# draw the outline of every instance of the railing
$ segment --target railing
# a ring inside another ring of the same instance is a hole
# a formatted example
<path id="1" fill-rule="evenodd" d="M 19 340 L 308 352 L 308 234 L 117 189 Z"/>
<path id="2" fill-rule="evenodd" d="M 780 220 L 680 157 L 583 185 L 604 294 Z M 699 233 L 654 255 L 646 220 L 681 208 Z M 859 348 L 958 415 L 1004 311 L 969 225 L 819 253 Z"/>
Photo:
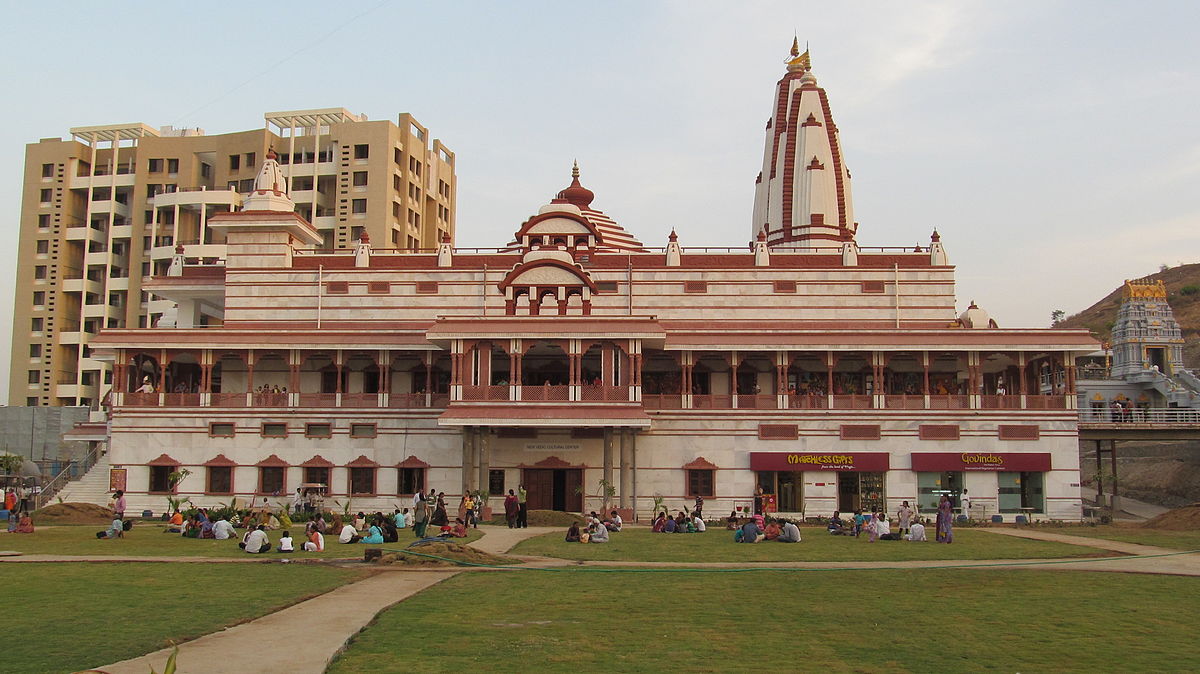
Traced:
<path id="1" fill-rule="evenodd" d="M 916 410 L 925 408 L 925 395 L 901 394 L 893 394 L 885 396 L 885 408 L 890 409 L 901 409 Z"/>
<path id="2" fill-rule="evenodd" d="M 970 409 L 969 396 L 965 395 L 931 395 L 929 398 L 929 409 L 942 409 L 946 410 L 957 409 Z"/>
<path id="3" fill-rule="evenodd" d="M 822 394 L 789 394 L 787 397 L 787 407 L 790 409 L 829 409 L 829 396 Z"/>
<path id="4" fill-rule="evenodd" d="M 643 396 L 643 407 L 646 409 L 683 409 L 683 399 L 682 395 L 676 394 L 649 394 Z"/>
<path id="5" fill-rule="evenodd" d="M 141 407 L 158 406 L 160 403 L 160 396 L 156 393 L 145 393 L 134 392 L 124 394 L 122 403 L 126 406 Z"/>
<path id="6" fill-rule="evenodd" d="M 379 406 L 379 393 L 366 393 L 358 392 L 356 393 L 345 393 L 341 394 L 341 407 L 371 408 Z"/>
<path id="7" fill-rule="evenodd" d="M 1200 424 L 1200 409 L 1188 408 L 1154 408 L 1136 407 L 1129 409 L 1123 408 L 1119 411 L 1106 407 L 1090 407 L 1078 409 L 1080 423 L 1095 423 L 1118 424 L 1122 423 L 1139 424 Z"/>
<path id="8" fill-rule="evenodd" d="M 337 405 L 337 393 L 299 393 L 299 406 L 304 407 L 333 407 Z"/>
<path id="9" fill-rule="evenodd" d="M 774 395 L 752 394 L 738 394 L 736 401 L 736 405 L 738 409 L 779 409 L 778 396 Z"/>
<path id="10" fill-rule="evenodd" d="M 569 386 L 565 385 L 526 385 L 521 387 L 521 399 L 524 401 L 530 401 L 543 402 L 552 401 L 557 402 L 569 400 Z"/>
<path id="11" fill-rule="evenodd" d="M 50 480 L 43 485 L 41 491 L 35 496 L 35 509 L 43 507 L 69 482 L 85 475 L 98 460 L 100 455 L 100 445 L 91 448 L 83 459 L 69 462 Z"/>
<path id="12" fill-rule="evenodd" d="M 164 396 L 164 406 L 199 406 L 201 401 L 201 397 L 199 393 L 166 393 Z"/>
<path id="13" fill-rule="evenodd" d="M 1067 397 L 1063 395 L 1027 395 L 1025 409 L 1067 409 Z"/>
<path id="14" fill-rule="evenodd" d="M 853 395 L 835 395 L 832 396 L 832 407 L 835 409 L 869 409 L 873 407 L 873 396 L 857 394 Z"/>
<path id="15" fill-rule="evenodd" d="M 506 401 L 510 399 L 510 387 L 507 385 L 473 385 L 471 386 L 464 386 L 462 390 L 462 401 Z"/>
<path id="16" fill-rule="evenodd" d="M 1020 409 L 1021 403 L 1019 395 L 982 395 L 980 398 L 980 406 L 984 409 Z M 1065 399 L 1059 398 L 1065 408 Z"/>
<path id="17" fill-rule="evenodd" d="M 219 392 L 210 394 L 210 406 L 215 407 L 245 407 L 247 396 L 245 392 L 238 393 L 234 392 Z"/>
<path id="18" fill-rule="evenodd" d="M 580 396 L 581 400 L 586 402 L 605 401 L 629 401 L 629 386 L 591 385 L 584 385 L 580 387 Z"/>
<path id="19" fill-rule="evenodd" d="M 691 397 L 693 409 L 732 409 L 732 396 L 723 394 L 696 394 Z"/>

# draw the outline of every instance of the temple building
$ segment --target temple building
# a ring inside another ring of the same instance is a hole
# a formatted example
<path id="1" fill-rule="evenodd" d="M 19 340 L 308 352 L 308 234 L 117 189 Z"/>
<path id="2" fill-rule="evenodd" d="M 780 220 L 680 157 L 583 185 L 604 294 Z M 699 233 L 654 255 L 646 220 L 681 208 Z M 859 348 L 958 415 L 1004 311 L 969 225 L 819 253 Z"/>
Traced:
<path id="1" fill-rule="evenodd" d="M 1081 509 L 1074 362 L 1098 346 L 1084 330 L 1002 328 L 978 305 L 956 310 L 954 270 L 938 232 L 920 246 L 859 248 L 846 167 L 825 91 L 817 86 L 808 54 L 794 49 L 772 103 L 762 175 L 757 180 L 750 246 L 689 248 L 686 228 L 649 245 L 597 207 L 576 166 L 569 184 L 490 249 L 458 249 L 447 239 L 429 253 L 378 249 L 365 233 L 351 250 L 321 250 L 322 235 L 296 210 L 277 159 L 269 153 L 241 209 L 213 215 L 207 224 L 225 240 L 224 265 L 195 265 L 182 245 L 165 273 L 147 281 L 145 288 L 177 305 L 172 327 L 104 330 L 94 341 L 96 357 L 112 362 L 114 377 L 108 470 L 136 508 L 163 509 L 165 493 L 187 494 L 197 504 L 254 496 L 286 500 L 299 484 L 326 484 L 331 497 L 364 509 L 391 508 L 419 489 L 444 491 L 454 503 L 465 490 L 487 492 L 498 509 L 501 495 L 523 483 L 532 509 L 591 510 L 606 504 L 646 517 L 656 500 L 675 511 L 703 495 L 709 515 L 750 508 L 759 487 L 767 510 L 812 516 L 863 509 L 894 509 L 905 500 L 931 512 L 943 493 L 957 501 L 969 489 L 973 516 L 1079 518 Z M 176 483 L 170 476 L 183 467 L 193 476 Z M 203 315 L 220 315 L 219 325 L 201 323 Z"/>

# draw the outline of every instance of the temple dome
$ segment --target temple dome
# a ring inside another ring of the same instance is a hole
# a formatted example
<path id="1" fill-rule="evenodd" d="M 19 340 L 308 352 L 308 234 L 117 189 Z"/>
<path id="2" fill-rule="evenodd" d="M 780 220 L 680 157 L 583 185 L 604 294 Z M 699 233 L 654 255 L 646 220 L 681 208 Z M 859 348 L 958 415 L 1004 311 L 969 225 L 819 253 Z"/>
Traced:
<path id="1" fill-rule="evenodd" d="M 983 328 L 993 328 L 997 327 L 996 323 L 991 318 L 988 312 L 979 307 L 972 301 L 967 309 L 960 315 L 959 320 L 964 327 L 976 329 Z"/>
<path id="2" fill-rule="evenodd" d="M 581 209 L 588 209 L 595 196 L 592 191 L 582 186 L 579 181 L 579 170 L 578 163 L 575 161 L 572 171 L 572 184 L 559 192 L 556 196 L 556 200 L 563 200 Z"/>

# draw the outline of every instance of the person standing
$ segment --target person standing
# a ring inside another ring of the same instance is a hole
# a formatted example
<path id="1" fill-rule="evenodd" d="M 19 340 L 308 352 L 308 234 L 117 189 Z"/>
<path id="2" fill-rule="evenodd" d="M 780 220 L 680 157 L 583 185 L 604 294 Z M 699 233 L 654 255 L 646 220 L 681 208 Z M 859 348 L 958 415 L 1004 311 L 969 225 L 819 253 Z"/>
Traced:
<path id="1" fill-rule="evenodd" d="M 518 498 L 512 489 L 509 489 L 508 493 L 505 497 L 504 504 L 506 520 L 509 528 L 516 528 L 517 522 L 519 515 L 519 503 Z"/>
<path id="2" fill-rule="evenodd" d="M 755 487 L 753 502 L 753 513 L 756 515 L 763 515 L 763 498 L 764 492 L 761 485 Z"/>
<path id="3" fill-rule="evenodd" d="M 704 500 L 701 495 L 696 495 L 694 505 L 693 514 L 695 518 L 703 518 L 702 511 Z"/>
<path id="4" fill-rule="evenodd" d="M 938 507 L 936 523 L 936 533 L 935 540 L 940 543 L 953 543 L 953 525 L 954 509 L 951 501 L 948 495 L 942 494 Z"/>
<path id="5" fill-rule="evenodd" d="M 909 505 L 908 501 L 904 501 L 897 511 L 898 533 L 902 536 L 908 533 L 911 525 L 914 513 L 912 509 Z"/>
<path id="6" fill-rule="evenodd" d="M 519 485 L 517 493 L 518 503 L 518 511 L 517 528 L 528 528 L 527 515 L 527 491 L 523 485 Z"/>
<path id="7" fill-rule="evenodd" d="M 415 537 L 419 539 L 424 538 L 425 531 L 429 520 L 429 509 L 428 502 L 423 498 L 415 499 L 416 504 L 414 508 L 413 519 L 413 529 Z"/>
<path id="8" fill-rule="evenodd" d="M 123 490 L 118 490 L 114 492 L 113 508 L 116 519 L 123 520 L 126 507 L 126 501 Z"/>
<path id="9" fill-rule="evenodd" d="M 436 505 L 430 520 L 430 524 L 439 527 L 444 526 L 449 524 L 449 520 L 446 508 L 446 504 L 444 496 L 444 492 L 438 492 L 436 499 Z"/>
<path id="10" fill-rule="evenodd" d="M 19 512 L 29 512 L 29 493 L 26 489 L 23 484 L 19 482 L 16 488 L 16 494 L 18 505 L 17 507 Z"/>
<path id="11" fill-rule="evenodd" d="M 968 490 L 964 488 L 960 497 L 961 514 L 969 519 L 970 519 L 970 498 L 968 495 Z"/>

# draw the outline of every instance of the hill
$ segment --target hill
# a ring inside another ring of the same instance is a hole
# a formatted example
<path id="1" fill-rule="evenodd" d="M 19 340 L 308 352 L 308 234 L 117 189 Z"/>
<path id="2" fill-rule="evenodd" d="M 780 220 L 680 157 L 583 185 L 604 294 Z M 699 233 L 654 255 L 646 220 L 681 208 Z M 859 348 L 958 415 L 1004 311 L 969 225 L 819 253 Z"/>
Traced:
<path id="1" fill-rule="evenodd" d="M 1185 367 L 1192 369 L 1200 368 L 1200 263 L 1174 267 L 1143 278 L 1150 280 L 1162 280 L 1168 292 L 1168 301 L 1181 328 L 1185 342 L 1183 357 Z M 1059 322 L 1057 326 L 1075 328 L 1088 328 L 1099 340 L 1106 341 L 1111 338 L 1111 331 L 1121 300 L 1123 283 L 1108 295 L 1090 307 Z"/>

